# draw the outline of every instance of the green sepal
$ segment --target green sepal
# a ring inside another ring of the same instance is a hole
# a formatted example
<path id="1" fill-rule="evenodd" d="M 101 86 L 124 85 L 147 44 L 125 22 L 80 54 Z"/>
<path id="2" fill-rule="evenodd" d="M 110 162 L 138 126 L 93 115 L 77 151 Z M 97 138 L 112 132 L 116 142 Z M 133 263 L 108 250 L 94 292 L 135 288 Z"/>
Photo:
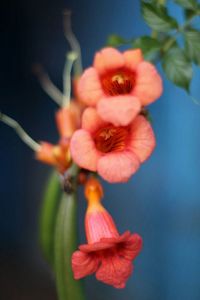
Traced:
<path id="1" fill-rule="evenodd" d="M 118 47 L 125 44 L 129 44 L 131 42 L 127 40 L 120 36 L 116 34 L 111 34 L 113 35 L 109 35 L 107 39 L 106 45 L 112 47 Z"/>
<path id="2" fill-rule="evenodd" d="M 143 36 L 141 37 L 136 39 L 132 44 L 133 48 L 139 48 L 141 49 L 145 59 L 146 60 L 152 61 L 158 54 L 160 50 L 161 46 L 160 42 L 156 39 L 152 37 L 148 36 Z"/>

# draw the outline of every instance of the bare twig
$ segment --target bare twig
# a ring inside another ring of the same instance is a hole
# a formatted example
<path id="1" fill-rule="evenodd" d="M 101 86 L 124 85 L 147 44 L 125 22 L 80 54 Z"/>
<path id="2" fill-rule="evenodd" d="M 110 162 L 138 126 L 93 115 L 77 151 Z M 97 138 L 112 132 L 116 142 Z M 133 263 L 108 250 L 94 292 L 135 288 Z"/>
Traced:
<path id="1" fill-rule="evenodd" d="M 73 65 L 77 58 L 77 54 L 76 53 L 72 51 L 67 54 L 66 61 L 63 73 L 63 87 L 64 93 L 62 105 L 64 107 L 69 106 L 70 102 L 71 94 L 71 72 Z"/>
<path id="2" fill-rule="evenodd" d="M 63 99 L 63 95 L 61 91 L 56 87 L 49 77 L 49 76 L 44 69 L 41 64 L 35 64 L 33 67 L 33 71 L 34 73 L 37 77 L 39 81 L 41 86 L 46 93 L 60 106 L 62 106 Z"/>
<path id="3" fill-rule="evenodd" d="M 19 123 L 10 117 L 0 112 L 0 121 L 4 123 L 13 129 L 25 144 L 29 146 L 32 150 L 37 151 L 39 150 L 40 146 L 40 144 L 39 144 L 30 137 L 21 126 Z"/>
<path id="4" fill-rule="evenodd" d="M 64 17 L 64 21 L 63 19 L 64 25 L 64 34 L 66 38 L 70 45 L 72 51 L 76 53 L 77 55 L 77 59 L 74 66 L 75 75 L 80 75 L 82 72 L 82 65 L 81 50 L 80 45 L 77 39 L 72 30 L 71 25 L 71 11 L 67 10 L 66 9 L 63 13 Z"/>

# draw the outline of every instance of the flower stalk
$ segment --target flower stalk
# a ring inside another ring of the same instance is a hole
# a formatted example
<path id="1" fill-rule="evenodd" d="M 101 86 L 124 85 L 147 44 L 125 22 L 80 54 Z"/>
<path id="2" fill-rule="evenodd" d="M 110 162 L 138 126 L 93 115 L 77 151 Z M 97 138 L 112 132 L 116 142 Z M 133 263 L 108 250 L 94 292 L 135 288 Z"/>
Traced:
<path id="1" fill-rule="evenodd" d="M 76 196 L 77 189 L 76 182 L 78 171 L 77 167 L 74 164 L 68 172 L 72 183 L 71 191 L 63 192 L 59 206 L 57 217 L 55 232 L 55 245 L 54 249 L 55 253 L 55 271 L 57 291 L 59 300 L 85 300 L 84 293 L 82 283 L 81 281 L 76 281 L 73 276 L 71 265 L 71 257 L 73 253 L 77 247 L 77 194 Z"/>
<path id="2" fill-rule="evenodd" d="M 42 204 L 39 217 L 39 241 L 43 255 L 52 268 L 54 268 L 54 235 L 56 218 L 59 204 L 61 196 L 61 186 L 60 182 L 59 177 L 56 171 L 52 171 L 48 178 L 45 190 Z"/>

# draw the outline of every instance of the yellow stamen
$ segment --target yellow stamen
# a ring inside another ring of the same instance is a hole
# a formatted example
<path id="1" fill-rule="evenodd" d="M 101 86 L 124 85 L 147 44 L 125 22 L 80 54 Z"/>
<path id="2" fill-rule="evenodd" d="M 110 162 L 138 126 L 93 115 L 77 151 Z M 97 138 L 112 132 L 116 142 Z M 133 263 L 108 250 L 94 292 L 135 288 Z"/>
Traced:
<path id="1" fill-rule="evenodd" d="M 107 129 L 103 129 L 105 130 L 103 131 L 99 134 L 99 136 L 104 138 L 104 140 L 106 140 L 113 136 L 116 132 L 116 129 L 109 128 L 105 128 Z"/>
<path id="2" fill-rule="evenodd" d="M 111 78 L 112 82 L 118 82 L 120 84 L 124 84 L 125 80 L 129 80 L 129 78 L 128 77 L 123 75 L 124 74 L 117 74 L 115 75 Z"/>

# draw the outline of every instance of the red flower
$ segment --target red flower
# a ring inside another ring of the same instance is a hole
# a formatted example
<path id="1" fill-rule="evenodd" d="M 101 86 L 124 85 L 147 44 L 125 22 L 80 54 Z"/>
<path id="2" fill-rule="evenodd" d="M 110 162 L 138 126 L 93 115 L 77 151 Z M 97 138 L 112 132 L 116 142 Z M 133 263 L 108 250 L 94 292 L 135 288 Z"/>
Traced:
<path id="1" fill-rule="evenodd" d="M 148 159 L 155 147 L 155 138 L 153 130 L 149 122 L 141 115 L 137 116 L 128 126 L 122 126 L 118 127 L 102 120 L 95 109 L 90 107 L 85 110 L 82 117 L 82 129 L 77 130 L 72 137 L 70 144 L 71 155 L 74 161 L 81 167 L 92 171 L 96 171 L 106 180 L 111 183 L 127 181 L 138 169 L 141 163 Z"/>
<path id="2" fill-rule="evenodd" d="M 99 114 L 104 121 L 110 122 L 117 126 L 126 126 L 135 118 L 140 111 L 142 107 L 147 105 L 159 98 L 162 92 L 162 81 L 155 67 L 150 63 L 143 60 L 141 49 L 129 50 L 122 53 L 113 48 L 105 48 L 95 54 L 93 66 L 85 70 L 78 82 L 77 89 L 80 99 L 89 106 L 96 106 Z"/>
<path id="3" fill-rule="evenodd" d="M 79 279 L 91 274 L 96 273 L 96 279 L 117 288 L 124 288 L 127 281 L 133 270 L 132 262 L 142 249 L 142 238 L 137 234 L 132 234 L 128 231 L 121 235 L 118 232 L 114 222 L 111 216 L 100 203 L 100 199 L 103 193 L 99 183 L 96 179 L 92 178 L 87 181 L 85 193 L 88 202 L 88 206 L 85 218 L 85 227 L 88 244 L 79 246 L 79 250 L 75 252 L 72 257 L 72 267 L 75 279 Z"/>

